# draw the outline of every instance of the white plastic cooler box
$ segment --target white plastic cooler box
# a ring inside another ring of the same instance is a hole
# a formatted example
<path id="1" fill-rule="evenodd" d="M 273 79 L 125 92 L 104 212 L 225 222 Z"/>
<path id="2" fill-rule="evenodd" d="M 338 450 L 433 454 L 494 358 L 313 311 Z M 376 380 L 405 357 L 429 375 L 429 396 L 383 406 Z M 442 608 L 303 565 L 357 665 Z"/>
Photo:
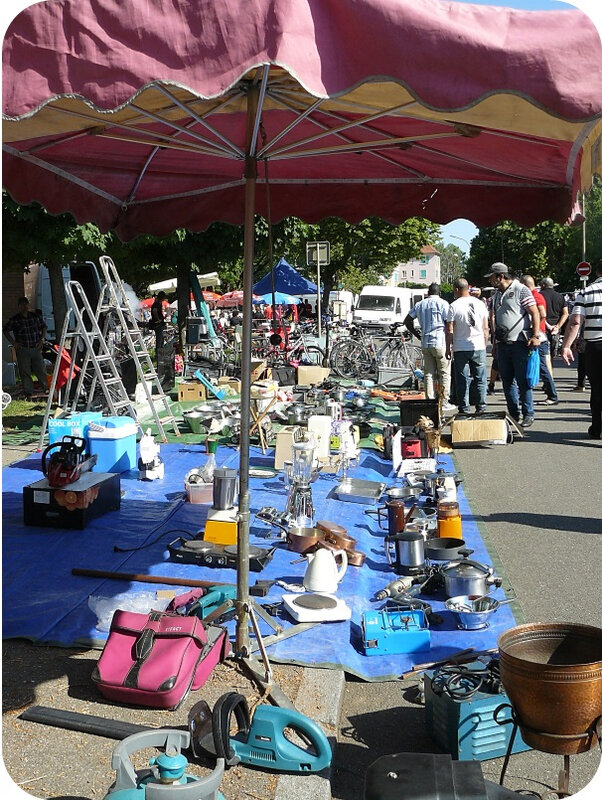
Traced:
<path id="1" fill-rule="evenodd" d="M 103 417 L 100 421 L 90 423 L 88 427 L 88 439 L 90 455 L 97 455 L 97 462 L 93 469 L 95 472 L 114 473 L 120 473 L 135 469 L 137 465 L 136 452 L 136 445 L 137 425 L 132 418 L 124 416 Z"/>

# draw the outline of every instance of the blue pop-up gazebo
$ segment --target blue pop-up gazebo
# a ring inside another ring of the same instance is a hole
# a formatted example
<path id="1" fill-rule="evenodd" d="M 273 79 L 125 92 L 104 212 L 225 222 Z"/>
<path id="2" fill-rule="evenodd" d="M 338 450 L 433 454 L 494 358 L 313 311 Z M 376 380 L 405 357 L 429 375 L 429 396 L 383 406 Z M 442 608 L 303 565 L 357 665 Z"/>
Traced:
<path id="1" fill-rule="evenodd" d="M 293 295 L 312 294 L 317 293 L 317 285 L 308 280 L 298 272 L 282 257 L 274 267 L 274 285 L 275 291 Z M 253 285 L 253 294 L 262 295 L 272 292 L 272 281 L 271 274 L 269 271 L 266 275 Z"/>

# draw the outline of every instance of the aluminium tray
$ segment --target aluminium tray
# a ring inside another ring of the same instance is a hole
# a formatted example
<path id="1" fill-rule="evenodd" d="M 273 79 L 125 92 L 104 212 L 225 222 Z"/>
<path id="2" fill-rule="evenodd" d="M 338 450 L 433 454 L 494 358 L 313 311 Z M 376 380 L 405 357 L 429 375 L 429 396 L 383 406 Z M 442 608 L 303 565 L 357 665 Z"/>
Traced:
<path id="1" fill-rule="evenodd" d="M 385 483 L 364 480 L 352 478 L 344 478 L 337 486 L 334 492 L 335 497 L 340 500 L 347 502 L 363 503 L 365 505 L 378 503 L 386 487 Z"/>

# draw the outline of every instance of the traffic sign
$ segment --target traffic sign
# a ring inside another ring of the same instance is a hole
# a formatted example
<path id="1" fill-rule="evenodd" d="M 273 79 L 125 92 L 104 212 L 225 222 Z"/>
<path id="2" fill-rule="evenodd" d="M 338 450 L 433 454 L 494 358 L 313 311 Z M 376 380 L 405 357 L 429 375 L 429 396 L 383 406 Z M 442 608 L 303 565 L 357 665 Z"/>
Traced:
<path id="1" fill-rule="evenodd" d="M 308 266 L 328 266 L 330 263 L 330 242 L 306 242 L 306 260 Z"/>
<path id="2" fill-rule="evenodd" d="M 590 275 L 591 271 L 591 263 L 584 261 L 578 264 L 576 268 L 577 274 L 582 277 L 586 277 Z"/>

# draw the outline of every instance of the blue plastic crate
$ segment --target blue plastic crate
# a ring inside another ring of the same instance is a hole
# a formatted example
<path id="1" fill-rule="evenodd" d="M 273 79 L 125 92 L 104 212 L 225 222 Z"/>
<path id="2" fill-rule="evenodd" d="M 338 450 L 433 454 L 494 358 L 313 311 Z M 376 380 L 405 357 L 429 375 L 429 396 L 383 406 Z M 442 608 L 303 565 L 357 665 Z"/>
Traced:
<path id="1" fill-rule="evenodd" d="M 454 758 L 461 761 L 468 760 L 482 761 L 506 755 L 513 726 L 510 724 L 498 724 L 494 719 L 493 714 L 497 707 L 510 701 L 505 693 L 494 694 L 478 691 L 468 700 L 457 700 L 446 694 L 436 694 L 432 687 L 433 671 L 427 671 L 425 675 L 425 719 L 427 732 L 437 744 Z M 522 752 L 531 749 L 523 740 L 518 729 L 511 753 Z M 502 721 L 510 718 L 510 708 L 504 708 L 497 717 Z M 473 667 L 482 669 L 482 663 Z"/>

